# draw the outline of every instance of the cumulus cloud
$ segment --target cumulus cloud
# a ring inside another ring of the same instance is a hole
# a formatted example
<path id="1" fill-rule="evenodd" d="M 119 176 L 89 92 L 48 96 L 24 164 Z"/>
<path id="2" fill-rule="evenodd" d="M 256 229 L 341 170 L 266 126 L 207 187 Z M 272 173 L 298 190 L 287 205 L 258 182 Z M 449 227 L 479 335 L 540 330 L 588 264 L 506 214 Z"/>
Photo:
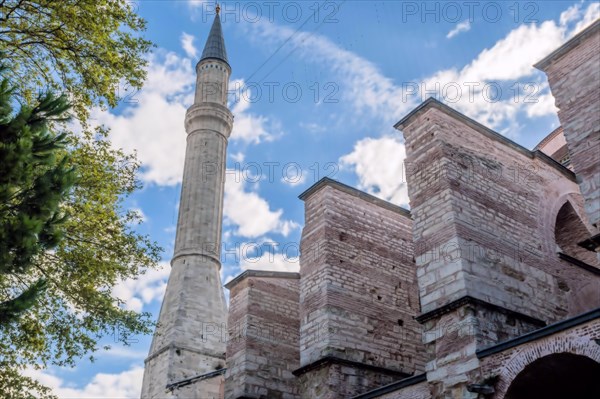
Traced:
<path id="1" fill-rule="evenodd" d="M 558 47 L 558 44 L 565 40 L 565 28 L 552 21 L 545 21 L 540 24 L 524 24 L 509 32 L 507 36 L 495 43 L 491 48 L 485 49 L 469 64 L 460 71 L 458 78 L 470 82 L 478 82 L 496 80 L 514 80 L 532 75 L 535 71 L 534 64 Z"/>
<path id="2" fill-rule="evenodd" d="M 195 46 L 194 45 L 194 40 L 195 40 L 194 36 L 189 34 L 185 32 L 182 32 L 181 39 L 181 45 L 185 52 L 187 56 L 193 59 L 196 59 L 198 54 L 197 55 L 197 50 Z"/>
<path id="3" fill-rule="evenodd" d="M 179 57 L 173 53 L 159 53 L 151 56 L 147 80 L 143 89 L 132 98 L 135 102 L 129 105 L 118 115 L 109 111 L 95 110 L 92 115 L 96 122 L 111 129 L 111 141 L 115 147 L 124 149 L 129 152 L 136 151 L 142 163 L 141 179 L 145 181 L 163 185 L 172 185 L 179 182 L 182 174 L 185 151 L 185 131 L 183 123 L 187 107 L 192 103 L 195 75 L 189 59 Z"/>
<path id="4" fill-rule="evenodd" d="M 581 2 L 573 6 L 561 14 L 561 25 L 566 25 L 573 22 L 576 23 L 569 36 L 573 36 L 600 18 L 600 2 L 593 2 L 583 11 Z"/>
<path id="5" fill-rule="evenodd" d="M 229 86 L 232 99 L 230 103 L 230 107 L 235 119 L 231 135 L 231 139 L 254 144 L 258 144 L 263 141 L 270 141 L 274 139 L 274 134 L 267 131 L 279 128 L 277 124 L 265 116 L 248 113 L 253 96 L 250 88 L 247 87 L 243 79 L 239 79 L 231 81 Z"/>
<path id="6" fill-rule="evenodd" d="M 299 271 L 299 243 L 295 242 L 278 242 L 266 237 L 261 237 L 254 240 L 241 243 L 235 247 L 238 265 L 241 271 L 250 269 L 256 270 L 295 272 Z"/>
<path id="7" fill-rule="evenodd" d="M 242 270 L 246 270 L 250 269 L 255 270 L 276 271 L 283 272 L 299 272 L 299 257 L 288 257 L 287 255 L 277 252 L 266 252 L 258 257 L 251 257 L 243 258 L 240 263 L 240 267 Z"/>
<path id="8" fill-rule="evenodd" d="M 158 269 L 151 269 L 134 279 L 132 278 L 119 282 L 112 290 L 113 295 L 123 301 L 126 309 L 138 312 L 142 310 L 143 306 L 151 303 L 156 300 L 161 299 L 164 295 L 168 278 L 170 271 L 170 266 L 168 262 L 161 262 Z"/>
<path id="9" fill-rule="evenodd" d="M 352 152 L 340 158 L 341 167 L 353 169 L 359 178 L 358 188 L 398 205 L 404 205 L 408 203 L 408 199 L 404 175 L 403 164 L 405 157 L 405 147 L 398 137 L 385 136 L 380 138 L 365 138 L 356 143 Z"/>
<path id="10" fill-rule="evenodd" d="M 471 24 L 469 20 L 465 20 L 465 21 L 458 23 L 451 31 L 450 30 L 446 36 L 449 40 L 450 39 L 454 37 L 460 33 L 469 31 L 471 28 Z"/>
<path id="11" fill-rule="evenodd" d="M 447 101 L 459 111 L 493 128 L 505 128 L 500 132 L 512 135 L 517 127 L 515 119 L 517 113 L 523 112 L 529 117 L 540 117 L 557 113 L 554 102 L 544 75 L 532 66 L 541 60 L 582 29 L 598 18 L 600 7 L 597 3 L 593 3 L 585 10 L 581 9 L 581 4 L 577 4 L 564 11 L 560 16 L 558 23 L 552 20 L 544 21 L 538 24 L 524 24 L 514 29 L 491 47 L 482 50 L 476 58 L 461 69 L 453 69 L 441 70 L 425 80 L 426 87 L 434 87 L 436 84 L 443 88 L 455 84 L 462 88 L 462 96 L 456 101 Z M 512 94 L 498 100 L 492 100 L 495 88 L 500 87 L 496 82 L 505 83 L 504 91 Z M 513 89 L 521 84 L 529 84 L 535 88 L 535 93 L 525 101 L 527 93 Z M 450 89 L 450 96 L 454 95 Z M 471 97 L 465 94 L 472 93 Z"/>
<path id="12" fill-rule="evenodd" d="M 32 377 L 42 384 L 51 388 L 54 394 L 62 399 L 76 399 L 93 398 L 97 399 L 130 398 L 138 398 L 140 395 L 143 376 L 143 367 L 136 366 L 117 374 L 100 373 L 95 375 L 89 383 L 80 389 L 69 387 L 61 378 L 40 370 L 36 370 L 30 369 L 25 371 L 25 375 Z"/>
<path id="13" fill-rule="evenodd" d="M 527 116 L 531 118 L 539 117 L 551 114 L 557 113 L 559 109 L 555 106 L 555 102 L 554 98 L 550 92 L 545 93 L 537 97 L 537 102 L 530 104 L 527 108 Z"/>
<path id="14" fill-rule="evenodd" d="M 240 163 L 244 161 L 245 157 L 245 154 L 242 152 L 238 152 L 230 154 L 229 154 L 233 161 Z"/>
<path id="15" fill-rule="evenodd" d="M 282 219 L 283 213 L 283 209 L 271 210 L 269 203 L 256 192 L 248 189 L 249 184 L 247 184 L 246 179 L 234 170 L 228 170 L 225 186 L 224 211 L 225 223 L 237 226 L 235 234 L 239 236 L 253 238 L 261 236 L 267 233 L 276 233 L 286 236 L 299 227 L 296 222 Z"/>

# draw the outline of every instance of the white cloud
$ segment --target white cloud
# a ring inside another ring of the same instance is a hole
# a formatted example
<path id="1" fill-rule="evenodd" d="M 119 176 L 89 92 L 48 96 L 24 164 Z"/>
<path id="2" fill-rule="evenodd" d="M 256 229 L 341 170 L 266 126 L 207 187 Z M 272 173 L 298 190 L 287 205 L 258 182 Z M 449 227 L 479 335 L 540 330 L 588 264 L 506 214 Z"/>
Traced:
<path id="1" fill-rule="evenodd" d="M 560 25 L 566 26 L 568 24 L 576 20 L 581 18 L 581 4 L 575 4 L 560 14 L 559 21 Z"/>
<path id="2" fill-rule="evenodd" d="M 128 359 L 142 362 L 146 358 L 148 354 L 147 350 L 139 351 L 141 350 L 135 350 L 130 347 L 125 346 L 119 343 L 118 345 L 112 346 L 111 345 L 110 349 L 104 350 L 94 353 L 94 358 L 115 358 Z"/>
<path id="3" fill-rule="evenodd" d="M 390 202 L 400 205 L 407 204 L 408 200 L 404 175 L 403 163 L 405 158 L 405 146 L 397 137 L 385 136 L 377 139 L 367 138 L 361 140 L 356 143 L 352 152 L 340 158 L 341 167 L 350 167 L 355 171 L 359 179 L 359 188 Z"/>
<path id="4" fill-rule="evenodd" d="M 572 35 L 574 35 L 578 33 L 585 28 L 600 18 L 600 2 L 593 2 L 587 9 L 581 21 L 579 21 L 573 30 Z"/>
<path id="5" fill-rule="evenodd" d="M 458 23 L 451 31 L 450 30 L 446 36 L 449 40 L 450 39 L 454 37 L 460 33 L 469 31 L 471 28 L 471 24 L 469 20 L 465 20 L 465 21 Z"/>
<path id="6" fill-rule="evenodd" d="M 265 237 L 263 237 L 251 242 L 242 243 L 239 247 L 239 266 L 242 271 L 250 269 L 256 270 L 295 272 L 299 272 L 299 247 L 298 243 L 291 242 L 279 243 Z"/>
<path id="7" fill-rule="evenodd" d="M 166 288 L 166 285 L 170 271 L 170 266 L 168 262 L 161 262 L 158 269 L 151 269 L 134 279 L 132 278 L 119 282 L 112 290 L 113 295 L 125 302 L 124 307 L 129 310 L 141 311 L 144 305 L 149 304 L 156 300 L 162 299 Z"/>
<path id="8" fill-rule="evenodd" d="M 459 111 L 495 129 L 503 128 L 502 132 L 514 137 L 517 129 L 516 115 L 520 112 L 525 112 L 528 117 L 539 117 L 555 114 L 557 110 L 554 105 L 554 100 L 542 72 L 536 70 L 533 65 L 552 52 L 581 29 L 597 18 L 599 7 L 598 3 L 592 3 L 584 13 L 578 4 L 563 12 L 558 23 L 552 20 L 544 21 L 539 24 L 524 24 L 514 29 L 491 47 L 483 50 L 473 61 L 460 70 L 450 69 L 440 71 L 425 80 L 427 87 L 432 87 L 437 83 L 442 87 L 457 83 L 462 89 L 463 94 L 457 102 L 450 104 Z M 514 85 L 518 83 L 534 83 L 537 92 L 528 101 L 524 101 L 524 96 L 522 92 L 516 97 L 510 95 L 496 101 L 490 100 L 490 92 L 485 93 L 484 87 L 491 88 L 495 82 L 508 83 L 509 88 L 504 89 L 505 93 L 512 94 Z M 473 98 L 468 98 L 469 85 L 477 85 L 472 90 Z M 576 26 L 571 30 L 568 25 L 576 22 Z"/>
<path id="9" fill-rule="evenodd" d="M 262 22 L 247 25 L 252 31 L 251 39 L 277 47 L 284 40 L 288 41 L 296 55 L 306 61 L 321 65 L 326 64 L 329 70 L 335 75 L 340 86 L 340 93 L 350 107 L 347 114 L 358 115 L 367 115 L 371 126 L 396 121 L 428 96 L 427 90 L 435 89 L 435 95 L 466 115 L 492 128 L 501 129 L 500 133 L 514 137 L 519 128 L 516 115 L 524 112 L 529 118 L 555 114 L 556 109 L 543 74 L 533 68 L 534 64 L 566 41 L 578 28 L 592 20 L 598 12 L 598 4 L 591 4 L 585 12 L 569 9 L 562 15 L 559 24 L 551 20 L 536 24 L 524 24 L 514 29 L 488 49 L 482 50 L 474 60 L 460 69 L 454 68 L 441 70 L 427 77 L 408 83 L 418 87 L 412 96 L 407 90 L 408 85 L 399 86 L 391 79 L 383 75 L 374 64 L 356 54 L 341 48 L 325 37 L 306 32 L 294 32 L 290 28 Z M 408 200 L 403 179 L 398 177 L 405 157 L 403 143 L 390 136 L 385 136 L 378 139 L 368 138 L 357 142 L 353 152 L 340 158 L 342 165 L 354 169 L 358 176 L 360 188 L 397 204 L 406 204 Z M 498 81 L 509 87 L 513 84 L 534 82 L 538 86 L 537 102 L 524 102 L 520 91 L 516 99 L 510 91 L 499 99 L 491 100 L 493 93 L 489 91 Z M 471 27 L 468 23 L 461 23 L 450 37 Z M 458 86 L 461 90 L 459 98 L 451 101 L 452 88 Z M 575 28 L 569 29 L 568 24 L 576 24 Z"/>
<path id="10" fill-rule="evenodd" d="M 490 49 L 485 49 L 468 65 L 461 70 L 458 77 L 458 81 L 477 82 L 482 82 L 495 80 L 504 81 L 515 80 L 530 76 L 536 72 L 533 65 L 555 49 L 565 40 L 565 28 L 558 25 L 553 21 L 545 21 L 540 24 L 524 24 L 509 32 L 507 36 L 497 42 Z"/>
<path id="11" fill-rule="evenodd" d="M 93 116 L 99 124 L 103 124 L 111 129 L 111 140 L 114 146 L 130 152 L 136 150 L 143 167 L 141 177 L 144 181 L 164 185 L 173 185 L 181 180 L 185 150 L 185 139 L 186 135 L 183 123 L 187 106 L 191 104 L 195 80 L 195 76 L 189 59 L 181 58 L 173 53 L 159 53 L 151 57 L 147 80 L 142 90 L 133 97 L 138 103 L 129 105 L 119 116 L 107 111 L 94 110 Z"/>
<path id="12" fill-rule="evenodd" d="M 240 267 L 242 270 L 246 270 L 250 269 L 255 270 L 277 271 L 284 272 L 299 272 L 299 261 L 298 257 L 288 257 L 285 255 L 277 252 L 273 253 L 264 252 L 261 257 L 251 258 L 241 258 Z"/>
<path id="13" fill-rule="evenodd" d="M 518 129 L 516 116 L 520 112 L 525 112 L 532 116 L 542 116 L 555 113 L 555 109 L 549 106 L 549 90 L 543 82 L 543 74 L 533 68 L 534 64 L 556 48 L 565 38 L 565 29 L 551 21 L 546 21 L 538 25 L 532 24 L 519 26 L 489 48 L 483 50 L 472 62 L 460 69 L 450 69 L 442 70 L 429 77 L 424 79 L 424 87 L 430 89 L 437 88 L 436 92 L 447 97 L 442 99 L 460 112 L 494 129 L 504 129 L 504 133 L 514 138 Z M 516 85 L 526 80 L 535 84 L 537 92 L 530 102 L 524 102 L 521 94 L 515 98 L 513 89 Z M 499 86 L 503 92 L 502 97 L 495 97 Z M 545 101 L 542 105 L 533 101 Z M 528 111 L 533 107 L 535 111 Z"/>
<path id="14" fill-rule="evenodd" d="M 234 153 L 230 154 L 230 158 L 231 157 L 233 161 L 240 163 L 244 162 L 245 156 L 246 155 L 242 152 L 236 152 L 238 153 Z"/>
<path id="15" fill-rule="evenodd" d="M 67 384 L 60 378 L 43 371 L 30 369 L 25 371 L 25 375 L 32 377 L 42 384 L 51 388 L 54 394 L 62 399 L 75 399 L 94 398 L 98 399 L 131 398 L 139 398 L 141 392 L 141 388 L 143 376 L 143 367 L 135 366 L 130 369 L 117 374 L 99 373 L 95 375 L 89 383 L 80 389 L 66 386 Z"/>
<path id="16" fill-rule="evenodd" d="M 141 177 L 144 181 L 161 185 L 174 185 L 181 181 L 185 151 L 185 133 L 183 122 L 187 108 L 193 101 L 195 75 L 191 60 L 171 52 L 159 51 L 150 58 L 148 78 L 143 89 L 126 98 L 136 102 L 129 105 L 118 115 L 109 111 L 94 110 L 91 117 L 110 128 L 113 145 L 129 152 L 136 150 L 142 163 Z M 462 85 L 466 82 L 479 82 L 481 87 L 487 82 L 495 80 L 515 80 L 543 76 L 530 67 L 592 20 L 598 14 L 599 4 L 594 3 L 584 12 L 577 6 L 564 12 L 559 25 L 552 21 L 518 27 L 490 48 L 483 50 L 475 60 L 461 69 L 442 70 L 422 80 L 429 88 L 437 82 L 442 86 L 455 81 Z M 423 92 L 407 97 L 404 88 L 397 85 L 390 79 L 384 76 L 374 64 L 349 51 L 340 48 L 327 38 L 300 31 L 290 41 L 304 59 L 320 64 L 327 63 L 340 85 L 340 93 L 352 108 L 353 117 L 368 115 L 375 129 L 385 129 L 413 108 L 427 96 Z M 522 110 L 532 116 L 550 115 L 554 110 L 544 92 L 539 92 L 541 104 L 522 104 L 509 99 L 495 102 L 485 101 L 480 89 L 475 91 L 475 101 L 470 101 L 465 89 L 459 101 L 449 105 L 492 128 L 498 128 L 508 121 L 514 121 L 516 114 Z M 282 132 L 279 123 L 263 115 L 257 115 L 250 112 L 251 103 L 249 95 L 237 95 L 238 100 L 231 104 L 236 119 L 230 140 L 251 144 L 272 140 Z M 282 39 L 290 36 L 294 33 L 291 29 L 261 22 L 249 25 L 255 39 L 278 45 Z M 229 86 L 235 91 L 243 89 L 243 80 L 233 80 Z M 565 25 L 576 26 L 569 30 Z"/>
<path id="17" fill-rule="evenodd" d="M 578 3 L 570 7 L 560 15 L 560 25 L 563 26 L 571 25 L 575 22 L 575 25 L 568 35 L 568 37 L 572 37 L 597 20 L 600 16 L 600 2 L 592 2 L 585 11 L 582 8 L 582 3 Z"/>
<path id="18" fill-rule="evenodd" d="M 537 102 L 530 104 L 527 108 L 527 117 L 533 118 L 553 114 L 557 113 L 558 111 L 557 107 L 555 106 L 555 102 L 554 98 L 550 92 L 548 92 L 537 97 Z"/>
<path id="19" fill-rule="evenodd" d="M 270 204 L 255 191 L 247 191 L 246 179 L 234 170 L 228 170 L 225 186 L 224 211 L 225 223 L 237 225 L 236 235 L 252 238 L 258 237 L 268 233 L 278 233 L 286 236 L 293 230 L 299 227 L 297 223 L 289 220 L 282 220 L 283 210 L 279 209 L 274 211 L 270 209 Z"/>
<path id="20" fill-rule="evenodd" d="M 263 141 L 270 141 L 274 139 L 274 135 L 266 130 L 277 129 L 276 123 L 270 121 L 268 117 L 252 114 L 247 112 L 251 105 L 251 100 L 253 96 L 250 88 L 246 87 L 243 79 L 230 81 L 230 91 L 235 100 L 229 104 L 235 119 L 231 135 L 231 140 L 237 140 L 249 143 L 258 144 Z"/>
<path id="21" fill-rule="evenodd" d="M 187 56 L 193 59 L 196 59 L 198 54 L 197 55 L 197 50 L 195 46 L 194 45 L 194 40 L 195 40 L 194 36 L 189 34 L 185 32 L 182 32 L 181 39 L 181 45 L 185 52 Z"/>

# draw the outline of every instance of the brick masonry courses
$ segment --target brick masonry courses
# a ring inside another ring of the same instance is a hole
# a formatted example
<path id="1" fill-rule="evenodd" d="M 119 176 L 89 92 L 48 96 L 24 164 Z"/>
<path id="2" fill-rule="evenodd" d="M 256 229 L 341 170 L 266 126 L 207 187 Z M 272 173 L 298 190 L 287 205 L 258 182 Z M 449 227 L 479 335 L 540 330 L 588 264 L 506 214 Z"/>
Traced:
<path id="1" fill-rule="evenodd" d="M 300 366 L 299 345 L 299 273 L 264 272 L 248 270 L 226 285 L 230 292 L 230 306 L 229 311 L 227 352 L 228 368 L 226 378 L 225 399 L 250 398 L 296 399 L 300 397 L 297 378 L 291 372 Z"/>
<path id="2" fill-rule="evenodd" d="M 301 197 L 305 202 L 305 225 L 302 233 L 300 267 L 300 361 L 305 370 L 297 372 L 303 384 L 303 397 L 335 397 L 356 394 L 399 379 L 404 376 L 422 372 L 424 368 L 424 355 L 419 324 L 413 319 L 419 312 L 411 229 L 412 222 L 407 211 L 334 181 L 324 180 Z M 325 358 L 330 359 L 318 367 L 306 367 Z M 319 389 L 318 395 L 310 389 Z M 350 365 L 342 361 L 356 362 Z"/>

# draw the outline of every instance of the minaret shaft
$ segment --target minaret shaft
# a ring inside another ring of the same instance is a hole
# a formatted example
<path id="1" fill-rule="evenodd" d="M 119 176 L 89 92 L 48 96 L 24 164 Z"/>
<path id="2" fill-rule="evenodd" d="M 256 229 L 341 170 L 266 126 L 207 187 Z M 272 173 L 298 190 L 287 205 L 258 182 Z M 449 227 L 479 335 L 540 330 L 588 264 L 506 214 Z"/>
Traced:
<path id="1" fill-rule="evenodd" d="M 187 139 L 185 160 L 174 253 L 171 263 L 171 272 L 159 316 L 158 323 L 146 363 L 142 391 L 142 399 L 175 398 L 221 398 L 223 376 L 193 380 L 202 375 L 217 372 L 225 367 L 226 329 L 227 310 L 220 275 L 221 264 L 220 259 L 227 142 L 232 129 L 233 117 L 226 105 L 228 84 L 231 71 L 227 59 L 218 15 L 213 24 L 201 59 L 196 68 L 197 78 L 194 104 L 187 111 L 185 121 Z"/>
<path id="2" fill-rule="evenodd" d="M 219 251 L 221 240 L 227 138 L 231 128 L 232 117 L 226 107 L 215 104 L 204 103 L 200 105 L 196 104 L 189 109 L 186 118 L 186 129 L 188 133 L 186 149 L 186 153 L 175 245 L 174 259 L 184 255 L 201 255 L 213 257 L 218 261 Z"/>

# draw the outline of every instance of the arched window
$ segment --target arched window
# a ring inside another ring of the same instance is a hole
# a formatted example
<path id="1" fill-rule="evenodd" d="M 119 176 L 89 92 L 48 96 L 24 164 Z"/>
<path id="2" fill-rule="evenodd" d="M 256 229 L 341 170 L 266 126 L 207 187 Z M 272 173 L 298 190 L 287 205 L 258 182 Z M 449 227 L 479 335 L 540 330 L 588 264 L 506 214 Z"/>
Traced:
<path id="1" fill-rule="evenodd" d="M 597 262 L 595 253 L 589 251 L 577 245 L 580 242 L 588 238 L 590 234 L 586 227 L 568 200 L 561 208 L 557 215 L 555 227 L 555 242 L 558 247 L 556 252 L 561 252 L 571 257 L 589 264 L 596 266 Z"/>
<path id="2" fill-rule="evenodd" d="M 518 374 L 512 382 L 504 398 L 509 399 L 583 399 L 600 398 L 600 363 L 588 357 L 569 353 L 556 353 L 539 358 L 528 365 Z"/>

